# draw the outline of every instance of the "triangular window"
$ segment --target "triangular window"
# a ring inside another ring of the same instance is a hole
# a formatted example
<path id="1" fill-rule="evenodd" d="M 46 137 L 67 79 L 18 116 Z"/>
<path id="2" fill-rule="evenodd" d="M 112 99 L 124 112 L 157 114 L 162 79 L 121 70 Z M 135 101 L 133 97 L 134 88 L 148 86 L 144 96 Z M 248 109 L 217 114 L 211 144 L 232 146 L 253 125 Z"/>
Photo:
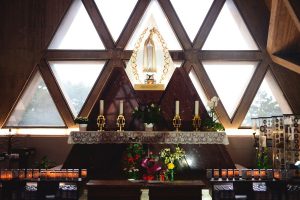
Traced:
<path id="1" fill-rule="evenodd" d="M 276 116 L 284 114 L 292 114 L 291 108 L 289 106 L 282 92 L 277 83 L 270 72 L 268 72 L 265 77 L 251 105 L 241 126 L 250 126 L 252 125 L 251 120 L 251 118 Z"/>
<path id="2" fill-rule="evenodd" d="M 104 61 L 50 61 L 49 63 L 56 79 L 69 105 L 74 116 L 77 116 L 86 100 L 86 99 L 94 85 L 99 75 L 100 74 L 105 63 Z"/>
<path id="3" fill-rule="evenodd" d="M 143 16 L 132 35 L 125 49 L 130 50 L 134 49 L 135 45 L 141 36 L 145 29 L 149 28 L 156 27 L 158 31 L 159 31 L 166 43 L 167 48 L 170 50 L 182 50 L 181 46 L 178 41 L 162 9 L 157 1 L 158 0 L 152 0 L 148 6 Z"/>
<path id="4" fill-rule="evenodd" d="M 105 21 L 114 40 L 117 41 L 118 38 L 126 23 L 136 4 L 137 0 L 95 0 L 95 2 L 101 14 Z M 112 16 L 112 9 L 114 13 L 117 13 L 117 15 Z"/>
<path id="5" fill-rule="evenodd" d="M 210 8 L 213 1 L 214 0 L 204 0 L 206 1 L 192 0 L 188 1 L 188 2 L 180 0 L 171 0 L 171 2 L 184 27 L 191 41 L 193 41 L 205 18 Z"/>
<path id="6" fill-rule="evenodd" d="M 44 81 L 38 71 L 33 78 L 25 91 L 14 109 L 6 125 L 6 126 L 11 127 L 9 126 L 16 127 L 42 127 L 47 126 L 47 127 L 51 126 L 56 127 L 64 127 L 65 125 L 55 105 Z"/>
<path id="7" fill-rule="evenodd" d="M 225 4 L 220 13 L 214 25 L 211 30 L 209 35 L 203 47 L 203 50 L 258 50 L 257 44 L 253 39 L 247 27 L 233 1 L 231 0 L 226 0 Z"/>
<path id="8" fill-rule="evenodd" d="M 232 117 L 236 109 L 239 104 L 242 97 L 257 66 L 258 62 L 254 61 L 204 61 L 203 65 L 213 85 L 217 92 L 219 97 L 223 104 L 230 118 Z"/>
<path id="9" fill-rule="evenodd" d="M 100 49 L 104 49 L 104 46 L 90 18 L 84 6 L 80 0 L 75 0 L 72 4 L 70 8 L 59 27 L 55 34 L 53 39 L 50 44 L 49 49 L 94 49 L 98 50 Z"/>

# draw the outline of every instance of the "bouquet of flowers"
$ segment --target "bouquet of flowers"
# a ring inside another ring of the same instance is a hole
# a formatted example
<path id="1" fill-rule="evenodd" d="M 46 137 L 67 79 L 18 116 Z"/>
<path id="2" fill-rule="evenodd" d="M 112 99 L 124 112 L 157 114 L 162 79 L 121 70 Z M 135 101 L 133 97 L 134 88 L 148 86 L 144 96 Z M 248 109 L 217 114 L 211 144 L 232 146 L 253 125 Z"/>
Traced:
<path id="1" fill-rule="evenodd" d="M 141 166 L 146 169 L 146 174 L 143 175 L 143 179 L 146 180 L 153 180 L 155 177 L 155 173 L 161 170 L 161 163 L 160 165 L 158 156 L 153 155 L 153 153 L 151 152 L 149 152 L 149 156 L 142 160 Z"/>
<path id="2" fill-rule="evenodd" d="M 158 123 L 161 119 L 161 114 L 160 107 L 157 105 L 153 103 L 149 103 L 151 104 L 144 105 L 140 105 L 140 106 L 135 108 L 133 112 L 133 117 L 137 119 L 141 119 L 143 122 L 144 123 L 150 124 L 150 123 L 154 124 Z"/>
<path id="3" fill-rule="evenodd" d="M 225 130 L 222 124 L 218 122 L 218 119 L 216 114 L 215 109 L 218 104 L 219 98 L 215 96 L 214 96 L 207 104 L 210 109 L 210 111 L 208 111 L 209 116 L 210 117 L 204 120 L 203 119 L 202 126 L 207 130 L 219 131 L 223 131 Z"/>
<path id="4" fill-rule="evenodd" d="M 129 179 L 137 179 L 139 174 L 139 167 L 142 160 L 142 157 L 144 153 L 144 150 L 142 144 L 134 143 L 136 144 L 129 144 L 129 145 L 126 150 L 126 153 L 124 161 L 125 161 L 125 165 L 124 169 L 123 169 L 126 173 Z"/>
<path id="5" fill-rule="evenodd" d="M 176 166 L 174 163 L 179 161 L 185 157 L 185 153 L 184 149 L 181 148 L 177 146 L 175 149 L 175 152 L 171 152 L 171 149 L 169 148 L 162 149 L 159 153 L 160 158 L 161 158 L 166 166 L 166 178 L 168 181 L 168 173 L 170 176 L 170 180 L 173 181 L 174 179 L 174 170 Z"/>

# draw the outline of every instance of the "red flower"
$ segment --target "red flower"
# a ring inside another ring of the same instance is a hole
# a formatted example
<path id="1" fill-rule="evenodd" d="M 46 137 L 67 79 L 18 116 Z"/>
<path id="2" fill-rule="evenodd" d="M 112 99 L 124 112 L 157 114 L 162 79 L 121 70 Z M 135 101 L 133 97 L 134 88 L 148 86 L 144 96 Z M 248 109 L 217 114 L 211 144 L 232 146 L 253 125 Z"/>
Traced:
<path id="1" fill-rule="evenodd" d="M 135 156 L 135 160 L 138 160 L 140 157 L 140 155 L 136 154 Z"/>
<path id="2" fill-rule="evenodd" d="M 131 157 L 129 157 L 128 160 L 129 163 L 133 163 L 134 161 L 135 160 Z"/>

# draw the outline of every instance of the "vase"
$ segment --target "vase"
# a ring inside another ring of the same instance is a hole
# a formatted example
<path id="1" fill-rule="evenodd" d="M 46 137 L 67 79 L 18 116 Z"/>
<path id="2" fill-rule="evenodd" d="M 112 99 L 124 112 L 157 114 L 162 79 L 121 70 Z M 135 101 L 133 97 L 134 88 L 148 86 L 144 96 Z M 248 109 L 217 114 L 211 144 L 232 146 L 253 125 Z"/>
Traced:
<path id="1" fill-rule="evenodd" d="M 171 181 L 174 181 L 174 170 L 172 169 L 169 170 L 170 178 L 169 180 Z"/>
<path id="2" fill-rule="evenodd" d="M 145 129 L 145 131 L 153 131 L 154 124 L 152 123 L 144 123 Z"/>
<path id="3" fill-rule="evenodd" d="M 87 129 L 87 124 L 79 124 L 79 131 L 86 131 Z"/>

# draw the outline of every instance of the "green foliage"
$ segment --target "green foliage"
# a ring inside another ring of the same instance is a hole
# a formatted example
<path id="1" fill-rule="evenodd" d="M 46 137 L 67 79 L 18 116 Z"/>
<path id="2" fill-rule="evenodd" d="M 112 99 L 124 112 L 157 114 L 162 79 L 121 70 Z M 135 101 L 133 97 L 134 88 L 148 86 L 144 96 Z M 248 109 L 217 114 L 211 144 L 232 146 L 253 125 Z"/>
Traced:
<path id="1" fill-rule="evenodd" d="M 49 160 L 47 156 L 43 156 L 41 160 L 35 163 L 35 168 L 42 169 L 48 169 L 56 166 L 57 165 L 56 162 L 52 161 Z"/>
<path id="2" fill-rule="evenodd" d="M 150 124 L 151 123 L 157 124 L 161 119 L 162 118 L 161 114 L 160 107 L 153 103 L 145 105 L 140 105 L 140 106 L 134 109 L 132 116 L 137 119 L 141 119 L 143 122 L 144 123 Z"/>
<path id="3" fill-rule="evenodd" d="M 218 122 L 217 116 L 215 110 L 215 109 L 218 104 L 219 98 L 215 96 L 209 101 L 208 102 L 208 106 L 210 109 L 210 111 L 208 111 L 209 117 L 209 118 L 204 119 L 202 122 L 202 126 L 205 130 L 210 131 L 223 131 L 225 130 L 222 124 Z"/>

